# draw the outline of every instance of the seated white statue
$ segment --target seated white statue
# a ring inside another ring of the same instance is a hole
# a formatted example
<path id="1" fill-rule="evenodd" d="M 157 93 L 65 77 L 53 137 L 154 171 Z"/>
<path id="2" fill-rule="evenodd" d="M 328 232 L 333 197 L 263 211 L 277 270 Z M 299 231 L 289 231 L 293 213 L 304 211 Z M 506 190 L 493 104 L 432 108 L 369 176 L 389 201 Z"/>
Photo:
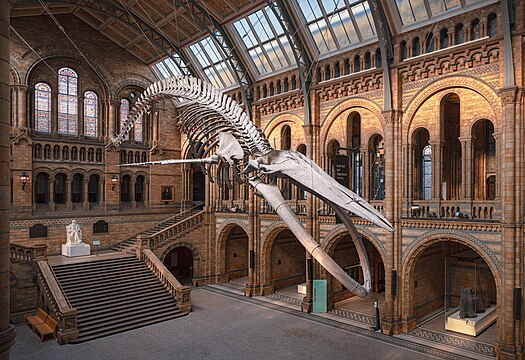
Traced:
<path id="1" fill-rule="evenodd" d="M 72 220 L 72 223 L 66 226 L 67 238 L 66 244 L 82 244 L 82 235 L 80 226 L 76 223 L 76 220 Z"/>

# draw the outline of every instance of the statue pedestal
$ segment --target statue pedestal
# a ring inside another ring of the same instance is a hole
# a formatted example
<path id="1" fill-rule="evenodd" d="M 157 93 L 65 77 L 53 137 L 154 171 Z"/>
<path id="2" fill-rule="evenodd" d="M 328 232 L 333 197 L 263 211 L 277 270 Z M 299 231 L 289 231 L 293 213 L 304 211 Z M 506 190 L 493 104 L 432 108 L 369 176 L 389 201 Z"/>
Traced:
<path id="1" fill-rule="evenodd" d="M 62 244 L 62 255 L 69 257 L 85 256 L 90 255 L 90 244 L 81 243 L 79 244 Z"/>
<path id="2" fill-rule="evenodd" d="M 306 283 L 301 284 L 297 285 L 297 291 L 298 293 L 306 295 L 307 291 L 306 288 Z"/>
<path id="3" fill-rule="evenodd" d="M 476 336 L 480 334 L 484 330 L 492 324 L 496 319 L 496 307 L 497 306 L 493 305 L 486 309 L 484 313 L 478 313 L 476 318 L 469 318 L 461 319 L 459 316 L 459 310 L 451 315 L 447 317 L 445 328 L 447 330 L 453 331 L 467 335 Z"/>

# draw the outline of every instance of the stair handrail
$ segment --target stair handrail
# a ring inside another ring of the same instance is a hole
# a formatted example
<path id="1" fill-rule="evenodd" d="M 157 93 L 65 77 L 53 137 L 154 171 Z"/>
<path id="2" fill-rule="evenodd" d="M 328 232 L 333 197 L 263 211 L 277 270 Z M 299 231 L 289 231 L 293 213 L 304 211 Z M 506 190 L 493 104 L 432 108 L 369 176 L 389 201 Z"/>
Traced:
<path id="1" fill-rule="evenodd" d="M 150 248 L 157 248 L 161 244 L 166 241 L 183 232 L 192 228 L 196 225 L 202 223 L 204 220 L 204 211 L 200 211 L 188 217 L 153 234 L 149 235 L 139 235 L 142 239 L 147 241 Z"/>
<path id="2" fill-rule="evenodd" d="M 203 206 L 202 202 L 201 204 L 196 205 L 184 210 L 165 219 L 151 227 L 140 231 L 131 236 L 127 237 L 126 239 L 121 241 L 118 244 L 120 253 L 121 251 L 122 253 L 122 245 L 125 241 L 134 237 L 163 223 L 171 220 L 179 216 L 184 215 L 189 212 L 191 212 L 197 209 L 198 208 Z"/>
<path id="3" fill-rule="evenodd" d="M 78 313 L 77 309 L 72 306 L 59 283 L 53 270 L 46 260 L 34 261 L 38 270 L 38 286 L 41 287 L 41 293 L 45 295 L 46 306 L 41 307 L 52 310 L 59 324 L 57 334 L 57 339 L 59 343 L 64 344 L 78 338 L 77 317 Z"/>
<path id="4" fill-rule="evenodd" d="M 186 312 L 190 312 L 192 307 L 191 302 L 191 287 L 182 285 L 176 278 L 164 265 L 151 249 L 147 248 L 143 248 L 141 251 L 143 261 L 163 284 L 167 289 L 176 301 L 181 311 Z"/>

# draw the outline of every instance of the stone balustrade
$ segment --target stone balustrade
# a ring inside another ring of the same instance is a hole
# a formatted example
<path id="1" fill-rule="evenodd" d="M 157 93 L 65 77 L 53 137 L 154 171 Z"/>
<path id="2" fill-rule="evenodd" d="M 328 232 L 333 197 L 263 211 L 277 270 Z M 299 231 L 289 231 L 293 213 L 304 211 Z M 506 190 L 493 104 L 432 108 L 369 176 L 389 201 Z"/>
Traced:
<path id="1" fill-rule="evenodd" d="M 137 235 L 137 250 L 141 249 L 140 248 L 140 243 L 146 243 L 149 248 L 154 249 L 160 246 L 167 241 L 186 232 L 187 231 L 192 229 L 196 226 L 204 223 L 204 212 L 200 212 L 195 214 L 180 222 L 163 229 L 158 232 L 148 236 L 144 235 Z"/>
<path id="2" fill-rule="evenodd" d="M 191 301 L 191 286 L 183 286 L 164 265 L 150 249 L 146 247 L 142 247 L 145 243 L 141 242 L 141 246 L 136 249 L 140 249 L 141 258 L 150 269 L 169 291 L 173 298 L 175 298 L 180 309 L 184 312 L 190 312 L 192 308 Z"/>
<path id="3" fill-rule="evenodd" d="M 39 244 L 31 246 L 24 246 L 11 243 L 10 246 L 10 258 L 11 262 L 27 263 L 31 263 L 34 261 L 47 259 L 47 244 Z"/>
<path id="4" fill-rule="evenodd" d="M 67 344 L 72 340 L 77 339 L 79 334 L 77 326 L 77 309 L 72 307 L 60 286 L 50 266 L 46 260 L 35 261 L 37 272 L 37 284 L 40 294 L 43 294 L 43 298 L 44 304 L 39 304 L 39 306 L 47 311 L 58 322 L 57 339 L 60 344 Z M 41 297 L 38 301 L 42 301 Z"/>

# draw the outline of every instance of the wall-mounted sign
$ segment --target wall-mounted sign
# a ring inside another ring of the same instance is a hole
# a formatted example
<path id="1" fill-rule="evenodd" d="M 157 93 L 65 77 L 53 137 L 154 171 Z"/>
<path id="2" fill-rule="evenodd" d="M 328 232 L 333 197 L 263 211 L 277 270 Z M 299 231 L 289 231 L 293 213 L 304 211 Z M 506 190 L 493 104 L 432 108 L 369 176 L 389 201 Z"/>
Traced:
<path id="1" fill-rule="evenodd" d="M 327 280 L 313 280 L 313 312 L 327 312 Z"/>

